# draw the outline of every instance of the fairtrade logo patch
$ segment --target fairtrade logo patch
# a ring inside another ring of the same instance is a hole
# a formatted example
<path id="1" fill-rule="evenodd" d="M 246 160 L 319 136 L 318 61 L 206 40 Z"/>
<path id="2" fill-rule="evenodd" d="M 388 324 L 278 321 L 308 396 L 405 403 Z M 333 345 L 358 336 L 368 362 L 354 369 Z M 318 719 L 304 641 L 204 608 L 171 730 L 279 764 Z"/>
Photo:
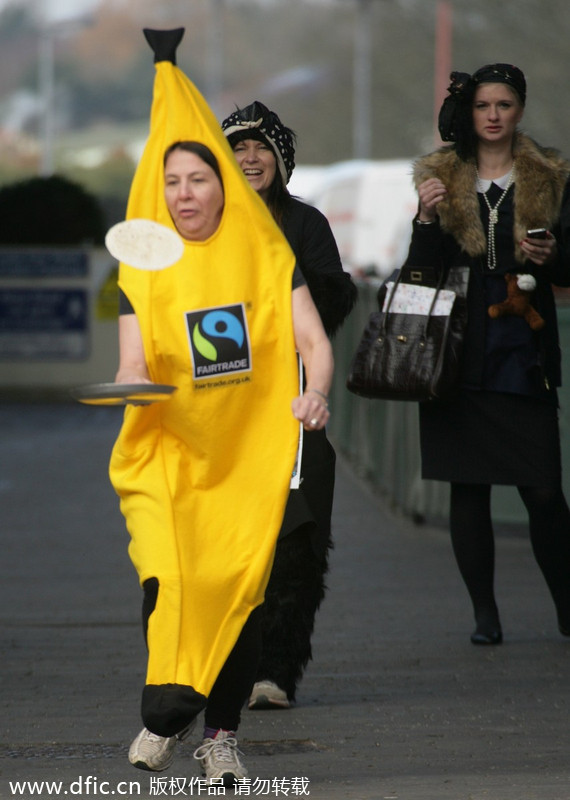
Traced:
<path id="1" fill-rule="evenodd" d="M 242 372 L 251 371 L 251 352 L 245 312 L 242 303 L 237 305 L 218 307 L 189 312 L 185 314 L 190 346 L 195 380 Z"/>

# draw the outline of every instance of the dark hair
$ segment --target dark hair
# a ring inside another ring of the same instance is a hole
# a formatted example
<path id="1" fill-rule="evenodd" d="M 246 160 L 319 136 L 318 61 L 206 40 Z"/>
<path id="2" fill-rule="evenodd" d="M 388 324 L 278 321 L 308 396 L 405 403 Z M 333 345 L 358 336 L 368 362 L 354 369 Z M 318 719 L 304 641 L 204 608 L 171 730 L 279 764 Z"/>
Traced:
<path id="1" fill-rule="evenodd" d="M 283 225 L 283 218 L 285 210 L 291 198 L 291 196 L 287 188 L 284 186 L 280 171 L 276 169 L 274 178 L 266 194 L 266 204 L 274 219 L 281 229 Z"/>
<path id="2" fill-rule="evenodd" d="M 215 156 L 207 146 L 197 141 L 189 140 L 182 140 L 173 143 L 165 151 L 163 159 L 163 167 L 166 167 L 167 160 L 173 152 L 180 150 L 192 153 L 196 155 L 208 165 L 212 168 L 223 188 L 223 182 L 218 162 Z"/>

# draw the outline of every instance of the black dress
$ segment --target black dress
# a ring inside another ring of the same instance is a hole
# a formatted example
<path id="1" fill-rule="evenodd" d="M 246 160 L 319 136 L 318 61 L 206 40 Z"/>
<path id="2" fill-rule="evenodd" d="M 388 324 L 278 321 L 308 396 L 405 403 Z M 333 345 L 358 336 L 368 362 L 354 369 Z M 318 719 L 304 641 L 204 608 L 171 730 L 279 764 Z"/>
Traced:
<path id="1" fill-rule="evenodd" d="M 556 486 L 561 481 L 561 461 L 556 388 L 547 381 L 544 369 L 543 346 L 544 335 L 533 332 L 522 318 L 510 316 L 494 319 L 488 318 L 487 307 L 506 298 L 505 272 L 523 272 L 513 259 L 513 191 L 512 187 L 499 207 L 499 222 L 495 229 L 497 268 L 490 270 L 486 258 L 473 259 L 471 268 L 468 300 L 469 318 L 465 347 L 462 385 L 459 396 L 451 401 L 431 401 L 420 404 L 420 436 L 423 478 L 462 483 L 528 486 Z M 542 300 L 540 311 L 546 319 L 551 339 L 557 324 L 551 286 L 545 283 L 532 300 L 536 307 L 539 293 Z M 492 183 L 487 195 L 492 207 L 503 191 Z M 488 208 L 479 194 L 482 221 L 488 233 Z"/>
<path id="2" fill-rule="evenodd" d="M 328 335 L 332 337 L 353 307 L 356 297 L 356 288 L 349 275 L 343 270 L 337 246 L 328 222 L 319 210 L 292 197 L 288 203 L 283 221 L 283 231 L 297 258 L 297 264 L 305 279 Z M 300 488 L 290 492 L 279 537 L 285 536 L 307 524 L 313 548 L 318 559 L 322 560 L 330 543 L 330 530 L 335 474 L 335 454 L 324 430 L 305 432 L 301 471 L 303 478 Z"/>
<path id="3" fill-rule="evenodd" d="M 290 491 L 276 549 L 275 558 L 262 609 L 262 651 L 256 681 L 272 681 L 285 691 L 289 700 L 294 700 L 298 683 L 311 656 L 311 638 L 316 613 L 325 595 L 325 577 L 328 570 L 328 554 L 332 546 L 331 523 L 335 475 L 335 453 L 324 430 L 305 432 L 301 469 L 302 481 L 300 488 Z M 332 336 L 350 312 L 357 298 L 357 290 L 349 275 L 343 271 L 338 249 L 328 222 L 320 211 L 292 197 L 288 202 L 283 219 L 283 231 L 292 248 L 328 335 Z"/>

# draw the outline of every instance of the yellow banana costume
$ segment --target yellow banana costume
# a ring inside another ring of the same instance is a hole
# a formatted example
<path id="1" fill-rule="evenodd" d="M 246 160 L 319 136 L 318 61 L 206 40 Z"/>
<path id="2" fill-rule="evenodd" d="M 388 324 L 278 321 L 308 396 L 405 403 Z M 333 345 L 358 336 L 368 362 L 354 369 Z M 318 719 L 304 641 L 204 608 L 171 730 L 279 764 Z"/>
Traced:
<path id="1" fill-rule="evenodd" d="M 250 612 L 262 602 L 294 465 L 299 428 L 291 413 L 291 401 L 299 392 L 291 308 L 291 290 L 294 256 L 282 234 L 240 170 L 219 125 L 198 90 L 175 65 L 175 51 L 184 31 L 144 31 L 155 53 L 155 81 L 148 140 L 130 190 L 127 218 L 148 218 L 174 228 L 164 200 L 163 155 L 170 143 L 193 139 L 208 146 L 220 164 L 226 204 L 218 231 L 206 242 L 186 242 L 182 259 L 163 271 L 145 272 L 121 263 L 119 283 L 135 310 L 142 334 L 148 370 L 153 381 L 179 387 L 169 400 L 148 406 L 129 406 L 111 458 L 110 473 L 131 538 L 129 553 L 141 580 L 159 579 L 158 601 L 149 621 L 147 678 L 142 701 L 143 722 L 153 732 L 166 737 L 181 731 L 205 706 L 207 697 Z"/>

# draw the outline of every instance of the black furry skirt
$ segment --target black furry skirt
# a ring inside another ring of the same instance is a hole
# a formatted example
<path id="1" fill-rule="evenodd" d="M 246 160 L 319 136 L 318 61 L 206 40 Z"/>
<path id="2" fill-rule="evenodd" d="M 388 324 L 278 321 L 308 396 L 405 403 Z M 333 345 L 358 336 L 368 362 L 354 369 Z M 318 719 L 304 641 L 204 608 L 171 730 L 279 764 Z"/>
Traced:
<path id="1" fill-rule="evenodd" d="M 543 487 L 559 485 L 561 479 L 561 454 L 557 406 L 554 402 L 521 395 L 493 392 L 464 390 L 452 401 L 439 401 L 420 403 L 420 436 L 423 478 L 449 482 Z"/>

